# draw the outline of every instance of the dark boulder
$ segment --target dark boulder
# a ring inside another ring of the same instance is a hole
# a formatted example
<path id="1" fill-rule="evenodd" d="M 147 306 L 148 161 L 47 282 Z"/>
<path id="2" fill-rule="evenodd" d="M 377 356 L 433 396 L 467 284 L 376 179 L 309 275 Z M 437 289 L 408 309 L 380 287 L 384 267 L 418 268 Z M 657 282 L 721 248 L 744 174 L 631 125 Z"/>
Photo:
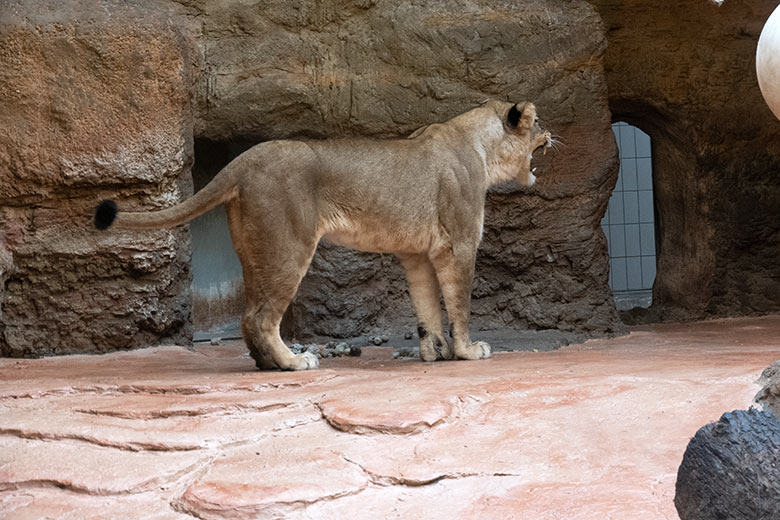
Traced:
<path id="1" fill-rule="evenodd" d="M 734 519 L 755 520 L 780 518 L 780 420 L 769 413 L 753 409 L 735 411 L 723 414 L 719 421 L 706 425 L 699 430 L 688 445 L 678 472 L 674 502 L 681 520 Z"/>

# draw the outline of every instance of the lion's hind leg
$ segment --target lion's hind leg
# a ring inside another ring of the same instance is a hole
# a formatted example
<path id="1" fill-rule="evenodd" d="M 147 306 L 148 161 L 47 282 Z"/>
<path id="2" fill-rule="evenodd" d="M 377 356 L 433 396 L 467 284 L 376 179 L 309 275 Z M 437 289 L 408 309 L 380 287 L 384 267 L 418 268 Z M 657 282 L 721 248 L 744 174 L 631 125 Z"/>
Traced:
<path id="1" fill-rule="evenodd" d="M 451 344 L 447 340 L 442 331 L 440 296 L 439 286 L 433 266 L 426 255 L 399 255 L 399 259 L 404 267 L 409 284 L 409 291 L 418 319 L 418 332 L 420 339 L 420 356 L 425 361 L 434 361 L 444 359 L 452 359 L 454 355 Z"/>
<path id="2" fill-rule="evenodd" d="M 250 306 L 242 321 L 242 328 L 247 342 L 253 344 L 255 348 L 250 348 L 250 352 L 255 360 L 258 368 L 265 369 L 278 367 L 283 370 L 304 370 L 318 368 L 319 364 L 316 355 L 308 352 L 296 355 L 284 344 L 279 333 L 279 325 L 284 311 L 279 312 L 273 303 L 267 301 L 259 305 L 256 303 Z"/>
<path id="3" fill-rule="evenodd" d="M 253 358 L 258 369 L 267 370 L 278 368 L 271 355 L 269 350 L 265 348 L 262 336 L 256 331 L 260 330 L 254 325 L 256 311 L 248 307 L 241 321 L 242 335 L 252 358 Z"/>
<path id="4" fill-rule="evenodd" d="M 240 213 L 239 205 L 233 201 L 227 208 L 231 232 L 235 248 L 242 265 L 247 305 L 242 321 L 242 331 L 251 355 L 260 369 L 304 370 L 318 368 L 318 358 L 312 353 L 293 354 L 281 338 L 279 329 L 283 314 L 294 297 L 316 249 L 317 239 L 312 235 L 307 243 L 286 228 L 284 219 L 264 219 L 260 216 L 249 218 Z M 263 225 L 264 220 L 272 225 Z M 256 239 L 262 236 L 262 242 Z M 244 225 L 248 221 L 252 225 Z"/>
<path id="5" fill-rule="evenodd" d="M 298 248 L 291 248 L 289 243 L 286 248 L 287 260 L 271 261 L 275 255 L 269 255 L 267 250 L 263 252 L 256 251 L 252 259 L 247 261 L 251 268 L 244 268 L 247 291 L 247 306 L 242 322 L 242 329 L 253 357 L 258 367 L 262 369 L 278 367 L 283 370 L 304 370 L 318 368 L 317 356 L 311 353 L 293 354 L 280 337 L 280 325 L 284 312 L 294 297 L 301 280 L 305 274 L 316 246 L 306 248 L 302 245 Z M 253 286 L 250 291 L 249 284 Z"/>

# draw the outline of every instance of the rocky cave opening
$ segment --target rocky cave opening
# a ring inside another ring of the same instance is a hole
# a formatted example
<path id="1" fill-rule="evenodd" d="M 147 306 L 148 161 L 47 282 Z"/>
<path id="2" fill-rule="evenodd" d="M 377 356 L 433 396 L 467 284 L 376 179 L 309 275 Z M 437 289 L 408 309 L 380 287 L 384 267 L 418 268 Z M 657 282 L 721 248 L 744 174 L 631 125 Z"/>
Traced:
<path id="1" fill-rule="evenodd" d="M 193 340 L 197 342 L 219 338 L 241 339 L 241 319 L 245 304 L 245 297 L 241 264 L 234 250 L 224 206 L 221 205 L 194 219 L 190 224 L 192 247 L 191 273 Z M 257 143 L 256 139 L 240 137 L 221 141 L 202 138 L 194 139 L 194 159 L 192 174 L 194 191 L 200 190 L 234 159 Z M 293 310 L 291 305 L 282 322 L 282 335 L 286 338 L 292 338 L 296 332 L 293 320 Z"/>
<path id="2" fill-rule="evenodd" d="M 240 320 L 245 302 L 241 265 L 232 245 L 225 208 L 221 205 L 190 222 L 190 230 L 192 241 L 192 317 L 195 341 L 221 337 L 240 337 Z M 218 141 L 198 137 L 194 143 L 194 163 L 192 169 L 194 190 L 198 191 L 213 179 L 215 175 L 236 157 L 256 143 L 245 139 Z"/>
<path id="3" fill-rule="evenodd" d="M 701 195 L 701 184 L 697 177 L 696 157 L 689 145 L 696 140 L 694 132 L 671 114 L 666 114 L 640 100 L 622 101 L 611 100 L 611 107 L 618 132 L 626 128 L 635 128 L 640 140 L 646 135 L 652 159 L 636 158 L 637 180 L 640 197 L 643 190 L 651 190 L 652 214 L 648 208 L 648 194 L 639 199 L 639 220 L 640 234 L 644 223 L 646 237 L 652 228 L 653 237 L 652 246 L 646 240 L 640 243 L 640 253 L 653 253 L 652 260 L 641 258 L 647 268 L 654 264 L 649 305 L 622 305 L 619 289 L 613 288 L 620 317 L 627 325 L 650 323 L 675 319 L 687 319 L 704 313 L 702 291 L 707 285 L 714 261 L 712 249 L 707 245 L 709 234 L 706 219 L 708 208 Z M 625 153 L 621 147 L 630 144 L 617 133 L 621 164 L 621 173 L 615 190 L 622 190 L 626 178 L 625 171 L 632 171 L 630 148 Z M 611 281 L 618 274 L 611 257 Z M 649 166 L 652 170 L 649 179 L 645 169 Z M 635 147 L 638 156 L 647 154 Z M 614 204 L 611 199 L 608 215 Z M 652 227 L 647 222 L 652 217 Z"/>

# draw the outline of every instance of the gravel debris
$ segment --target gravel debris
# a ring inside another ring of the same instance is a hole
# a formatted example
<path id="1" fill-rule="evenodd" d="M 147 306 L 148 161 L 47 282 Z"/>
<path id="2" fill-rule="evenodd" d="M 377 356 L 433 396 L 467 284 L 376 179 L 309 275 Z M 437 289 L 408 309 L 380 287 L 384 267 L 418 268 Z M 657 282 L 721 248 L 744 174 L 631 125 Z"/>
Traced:
<path id="1" fill-rule="evenodd" d="M 296 354 L 300 354 L 306 352 L 316 355 L 320 359 L 324 358 L 350 356 L 353 357 L 360 357 L 362 353 L 361 347 L 351 346 L 345 342 L 338 342 L 332 341 L 323 345 L 315 344 L 304 345 L 296 343 L 290 346 L 291 351 Z"/>
<path id="2" fill-rule="evenodd" d="M 400 358 L 405 360 L 419 358 L 419 348 L 402 347 L 398 349 L 393 353 L 393 358 L 396 359 Z"/>

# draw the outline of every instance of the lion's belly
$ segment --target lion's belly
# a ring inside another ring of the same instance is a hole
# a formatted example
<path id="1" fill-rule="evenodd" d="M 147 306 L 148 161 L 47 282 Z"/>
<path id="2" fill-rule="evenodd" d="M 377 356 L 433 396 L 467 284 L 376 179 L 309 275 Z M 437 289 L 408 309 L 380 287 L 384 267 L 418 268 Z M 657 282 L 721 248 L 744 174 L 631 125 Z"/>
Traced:
<path id="1" fill-rule="evenodd" d="M 324 238 L 335 244 L 366 252 L 385 253 L 393 252 L 385 241 L 379 240 L 374 240 L 369 237 L 363 236 L 356 236 L 348 233 L 340 232 L 334 232 L 324 235 Z"/>
<path id="2" fill-rule="evenodd" d="M 419 229 L 413 229 L 415 226 L 397 226 L 387 225 L 375 226 L 349 222 L 338 226 L 334 226 L 327 230 L 322 237 L 336 244 L 367 252 L 382 253 L 416 253 L 428 251 L 430 244 L 430 233 Z"/>

